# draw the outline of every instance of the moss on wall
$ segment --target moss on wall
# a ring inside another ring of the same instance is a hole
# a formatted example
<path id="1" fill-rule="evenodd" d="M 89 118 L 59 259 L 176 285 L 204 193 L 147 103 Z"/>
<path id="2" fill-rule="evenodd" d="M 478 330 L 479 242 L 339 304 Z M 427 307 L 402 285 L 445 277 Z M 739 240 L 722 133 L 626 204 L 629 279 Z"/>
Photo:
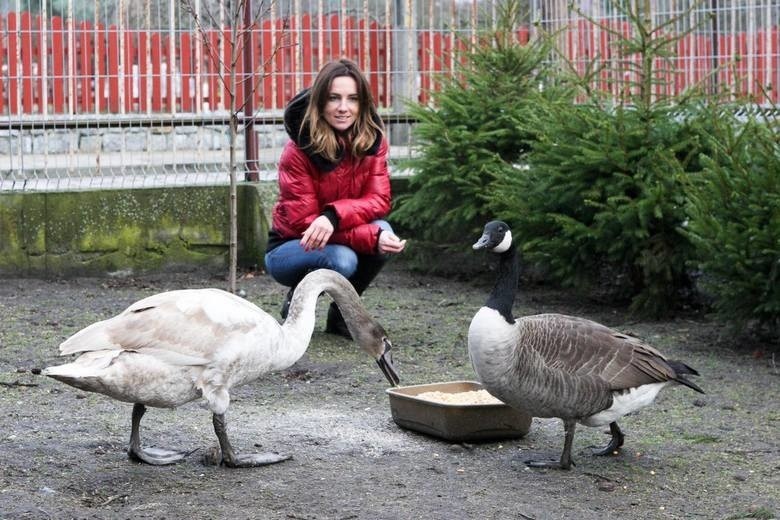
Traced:
<path id="1" fill-rule="evenodd" d="M 101 275 L 117 271 L 142 272 L 203 267 L 221 269 L 227 266 L 229 241 L 228 188 L 224 186 L 209 186 L 68 192 L 0 194 L 0 275 L 68 276 L 84 274 Z M 262 195 L 263 190 L 258 184 L 241 184 L 238 189 L 239 217 L 239 263 L 245 266 L 260 266 L 268 228 L 264 208 L 268 203 Z"/>
<path id="2" fill-rule="evenodd" d="M 268 191 L 267 183 L 254 183 L 238 191 L 238 261 L 239 265 L 255 269 L 263 268 L 263 258 L 267 245 L 267 238 L 269 226 L 268 211 L 275 199 L 275 193 Z"/>

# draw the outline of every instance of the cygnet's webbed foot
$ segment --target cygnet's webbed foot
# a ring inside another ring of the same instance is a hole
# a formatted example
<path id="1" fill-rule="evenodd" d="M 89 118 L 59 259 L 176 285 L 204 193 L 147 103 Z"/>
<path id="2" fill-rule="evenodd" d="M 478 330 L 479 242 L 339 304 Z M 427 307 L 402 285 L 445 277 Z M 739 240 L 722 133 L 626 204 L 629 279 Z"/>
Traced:
<path id="1" fill-rule="evenodd" d="M 140 422 L 146 410 L 145 404 L 136 403 L 133 408 L 131 426 L 131 434 L 130 441 L 127 452 L 130 459 L 152 465 L 166 465 L 173 464 L 183 459 L 194 451 L 177 451 L 158 448 L 142 448 L 140 438 Z"/>
<path id="2" fill-rule="evenodd" d="M 268 452 L 267 453 L 247 454 L 236 455 L 234 454 L 230 457 L 223 457 L 222 462 L 225 466 L 236 468 L 244 468 L 264 466 L 281 462 L 291 459 L 293 455 L 285 455 Z"/>
<path id="3" fill-rule="evenodd" d="M 229 440 L 226 432 L 226 423 L 224 414 L 213 414 L 213 423 L 215 432 L 218 439 L 222 455 L 221 458 L 222 464 L 229 467 L 237 468 L 258 467 L 285 461 L 291 459 L 292 455 L 284 455 L 268 452 L 269 453 L 247 454 L 239 455 L 235 453 Z"/>
<path id="4" fill-rule="evenodd" d="M 593 456 L 604 456 L 617 454 L 620 448 L 624 443 L 624 435 L 615 421 L 610 424 L 610 430 L 611 438 L 609 443 L 605 447 L 601 448 L 594 446 L 590 446 Z"/>
<path id="5" fill-rule="evenodd" d="M 169 465 L 181 461 L 193 451 L 177 451 L 158 448 L 148 448 L 144 449 L 139 446 L 131 446 L 128 449 L 128 455 L 130 459 L 152 465 Z"/>

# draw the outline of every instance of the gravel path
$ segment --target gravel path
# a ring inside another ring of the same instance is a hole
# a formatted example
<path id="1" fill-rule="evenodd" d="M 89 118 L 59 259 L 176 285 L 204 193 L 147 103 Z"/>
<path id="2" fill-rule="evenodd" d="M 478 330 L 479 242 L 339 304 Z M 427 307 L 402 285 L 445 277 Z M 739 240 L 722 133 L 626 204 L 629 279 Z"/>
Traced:
<path id="1" fill-rule="evenodd" d="M 232 439 L 238 450 L 263 449 L 293 454 L 291 461 L 263 468 L 234 470 L 202 463 L 216 442 L 209 413 L 194 402 L 175 410 L 150 409 L 143 422 L 143 439 L 150 445 L 198 450 L 175 466 L 151 467 L 128 461 L 124 451 L 128 437 L 131 405 L 83 392 L 35 374 L 39 368 L 62 362 L 55 357 L 58 343 L 85 325 L 116 313 L 145 295 L 176 288 L 226 285 L 223 280 L 200 273 L 116 279 L 77 279 L 61 281 L 10 279 L 0 280 L 0 513 L 0 519 L 254 518 L 261 519 L 649 519 L 707 519 L 776 518 L 780 511 L 780 373 L 769 345 L 733 346 L 719 323 L 688 315 L 661 322 L 634 321 L 621 309 L 596 306 L 562 293 L 539 288 L 522 289 L 515 308 L 516 315 L 553 311 L 585 316 L 642 337 L 673 358 L 683 359 L 703 374 L 697 381 L 708 393 L 702 396 L 683 388 L 668 388 L 653 406 L 621 421 L 627 441 L 618 457 L 591 458 L 586 447 L 607 442 L 603 431 L 579 427 L 573 452 L 577 465 L 570 472 L 528 469 L 523 462 L 527 457 L 558 457 L 564 440 L 561 421 L 535 419 L 526 438 L 480 444 L 452 444 L 399 428 L 391 419 L 385 381 L 373 362 L 348 341 L 321 333 L 328 298 L 320 298 L 317 327 L 308 353 L 293 367 L 235 390 L 227 417 Z M 365 295 L 366 304 L 390 332 L 403 385 L 473 379 L 465 339 L 470 319 L 484 300 L 491 284 L 485 280 L 463 282 L 412 274 L 393 265 Z M 285 289 L 262 275 L 243 277 L 239 284 L 251 300 L 276 315 Z"/>

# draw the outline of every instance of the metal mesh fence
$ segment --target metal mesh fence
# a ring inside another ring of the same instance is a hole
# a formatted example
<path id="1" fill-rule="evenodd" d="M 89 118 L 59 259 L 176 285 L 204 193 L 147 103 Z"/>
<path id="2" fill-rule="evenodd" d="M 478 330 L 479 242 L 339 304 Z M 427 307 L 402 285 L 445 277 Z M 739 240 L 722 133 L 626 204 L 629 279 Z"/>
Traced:
<path id="1" fill-rule="evenodd" d="M 8 153 L 0 154 L 0 190 L 62 190 L 108 188 L 124 188 L 188 184 L 219 184 L 228 182 L 228 130 L 223 118 L 171 119 L 138 118 L 113 114 L 104 118 L 88 118 L 69 116 L 51 117 L 49 121 L 27 121 L 4 131 L 2 148 Z"/>
<path id="2" fill-rule="evenodd" d="M 244 3 L 225 0 L 101 0 L 93 2 L 34 0 L 0 0 L 0 190 L 53 190 L 228 183 L 229 117 L 234 111 L 247 121 L 254 117 L 251 131 L 241 128 L 235 139 L 240 179 L 245 170 L 244 155 L 251 151 L 257 179 L 273 179 L 279 154 L 287 138 L 281 123 L 282 109 L 289 98 L 311 82 L 319 67 L 331 58 L 348 57 L 358 62 L 370 81 L 374 97 L 389 122 L 392 166 L 412 152 L 411 121 L 403 116 L 407 101 L 427 102 L 442 78 L 456 67 L 457 51 L 477 38 L 481 30 L 494 26 L 501 15 L 502 0 L 298 0 L 254 1 L 253 10 L 235 11 Z M 751 94 L 759 103 L 777 103 L 780 78 L 780 7 L 775 0 L 660 0 L 630 3 L 670 33 L 689 32 L 677 46 L 657 95 L 672 95 L 706 81 L 710 90 L 734 95 Z M 524 7 L 524 18 L 517 27 L 518 39 L 525 40 L 540 31 L 557 34 L 558 57 L 583 70 L 592 62 L 616 60 L 613 32 L 630 31 L 625 15 L 612 1 L 529 0 Z M 615 78 L 595 77 L 593 86 L 620 96 L 630 78 L 619 74 Z"/>
<path id="3" fill-rule="evenodd" d="M 66 190 L 83 189 L 138 188 L 157 186 L 228 184 L 229 180 L 229 154 L 230 146 L 229 115 L 193 117 L 186 116 L 141 118 L 116 115 L 99 119 L 56 117 L 47 122 L 33 121 L 15 124 L 0 132 L 0 191 Z M 257 114 L 251 134 L 257 142 L 254 180 L 275 180 L 277 161 L 288 138 L 281 121 L 282 114 Z M 410 154 L 410 123 L 402 117 L 387 117 L 386 121 L 391 142 L 391 172 L 400 175 L 405 174 L 396 165 Z M 247 131 L 243 129 L 235 137 L 238 180 L 245 178 L 244 156 Z"/>

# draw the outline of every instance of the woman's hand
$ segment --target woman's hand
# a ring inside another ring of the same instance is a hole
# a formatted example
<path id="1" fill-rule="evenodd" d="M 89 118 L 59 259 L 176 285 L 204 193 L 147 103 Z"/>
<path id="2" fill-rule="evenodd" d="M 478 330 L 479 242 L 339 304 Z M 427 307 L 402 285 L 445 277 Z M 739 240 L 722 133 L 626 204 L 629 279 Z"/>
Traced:
<path id="1" fill-rule="evenodd" d="M 402 240 L 393 233 L 384 229 L 379 235 L 378 246 L 378 252 L 381 254 L 396 254 L 403 251 L 407 240 Z"/>
<path id="2" fill-rule="evenodd" d="M 309 226 L 304 233 L 300 241 L 301 246 L 307 251 L 316 250 L 320 250 L 324 248 L 334 231 L 333 226 L 328 218 L 323 215 L 316 218 Z"/>

